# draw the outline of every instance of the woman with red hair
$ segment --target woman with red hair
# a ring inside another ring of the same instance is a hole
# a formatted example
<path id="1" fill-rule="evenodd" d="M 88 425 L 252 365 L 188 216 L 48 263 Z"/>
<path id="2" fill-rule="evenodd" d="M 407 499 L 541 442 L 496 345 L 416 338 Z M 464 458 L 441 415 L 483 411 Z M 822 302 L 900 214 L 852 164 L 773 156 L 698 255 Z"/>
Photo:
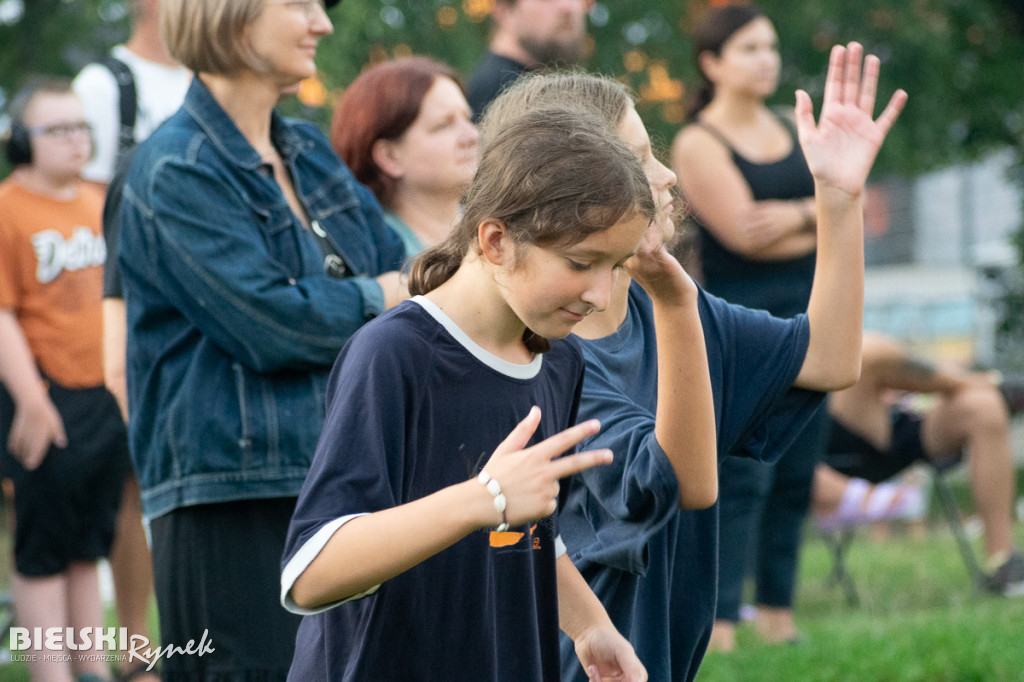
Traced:
<path id="1" fill-rule="evenodd" d="M 359 181 L 371 189 L 384 207 L 386 222 L 403 237 L 409 257 L 445 238 L 458 217 L 461 197 L 475 174 L 477 162 L 477 135 L 461 82 L 450 67 L 425 57 L 407 57 L 375 65 L 361 74 L 338 100 L 332 123 L 332 144 Z"/>

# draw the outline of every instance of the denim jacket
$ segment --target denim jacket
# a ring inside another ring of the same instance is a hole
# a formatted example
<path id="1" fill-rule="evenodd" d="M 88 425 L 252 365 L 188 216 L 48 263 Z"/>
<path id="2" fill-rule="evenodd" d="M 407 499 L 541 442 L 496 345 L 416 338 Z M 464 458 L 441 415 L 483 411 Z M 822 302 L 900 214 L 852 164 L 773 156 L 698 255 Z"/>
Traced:
<path id="1" fill-rule="evenodd" d="M 356 181 L 314 125 L 273 116 L 271 134 L 309 218 L 329 234 L 356 275 L 342 280 L 327 277 L 317 239 L 299 223 L 270 171 L 200 80 L 195 78 L 181 109 L 137 149 L 125 188 L 119 249 L 127 314 L 127 372 L 132 456 L 140 483 L 145 514 L 151 518 L 188 505 L 297 495 L 313 456 L 325 414 L 325 384 L 335 356 L 353 332 L 383 309 L 383 291 L 372 277 L 402 267 L 403 241 L 384 223 L 377 199 Z"/>

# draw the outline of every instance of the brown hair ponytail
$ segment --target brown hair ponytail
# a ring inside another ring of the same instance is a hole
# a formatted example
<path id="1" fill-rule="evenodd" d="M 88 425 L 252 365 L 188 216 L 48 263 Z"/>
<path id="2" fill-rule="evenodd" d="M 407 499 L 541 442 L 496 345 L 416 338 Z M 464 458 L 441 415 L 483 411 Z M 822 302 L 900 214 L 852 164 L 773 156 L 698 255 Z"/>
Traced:
<path id="1" fill-rule="evenodd" d="M 421 252 L 412 264 L 409 280 L 409 290 L 412 295 L 423 295 L 435 289 L 452 277 L 458 269 L 467 250 L 467 246 L 450 239 Z"/>

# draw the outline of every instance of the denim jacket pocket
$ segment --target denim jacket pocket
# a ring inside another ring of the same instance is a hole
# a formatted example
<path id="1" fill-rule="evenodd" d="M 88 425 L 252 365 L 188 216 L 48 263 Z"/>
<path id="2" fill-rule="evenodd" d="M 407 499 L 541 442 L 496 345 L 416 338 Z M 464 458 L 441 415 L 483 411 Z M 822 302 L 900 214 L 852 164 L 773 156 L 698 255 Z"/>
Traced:
<path id="1" fill-rule="evenodd" d="M 318 262 L 316 253 L 309 253 L 308 245 L 303 244 L 301 230 L 291 209 L 286 205 L 282 207 L 275 206 L 271 209 L 263 208 L 257 212 L 260 218 L 260 227 L 271 259 L 279 263 L 290 277 L 301 278 L 313 272 L 309 269 L 311 265 L 310 258 Z"/>
<path id="2" fill-rule="evenodd" d="M 322 184 L 312 193 L 305 197 L 310 217 L 317 220 L 324 220 L 337 213 L 358 209 L 360 205 L 358 196 L 353 185 L 353 180 L 339 174 L 331 174 L 324 179 Z"/>
<path id="3" fill-rule="evenodd" d="M 251 408 L 247 394 L 247 384 L 244 367 L 239 362 L 232 362 L 232 369 L 235 382 L 239 411 L 240 430 L 238 444 L 242 459 L 242 469 L 248 468 L 252 462 L 252 441 Z"/>
<path id="4" fill-rule="evenodd" d="M 267 471 L 309 466 L 318 441 L 326 410 L 325 394 L 328 371 L 263 373 L 255 372 L 237 362 L 231 364 L 237 392 L 239 433 L 240 471 Z"/>

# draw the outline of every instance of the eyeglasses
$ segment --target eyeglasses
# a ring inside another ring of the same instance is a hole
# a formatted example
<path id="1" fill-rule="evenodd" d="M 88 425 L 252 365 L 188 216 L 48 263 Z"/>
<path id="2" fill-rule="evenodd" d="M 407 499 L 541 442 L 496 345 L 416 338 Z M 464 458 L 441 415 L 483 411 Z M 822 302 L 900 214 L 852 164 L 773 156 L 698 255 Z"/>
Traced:
<path id="1" fill-rule="evenodd" d="M 76 135 L 91 135 L 93 130 L 92 126 L 87 122 L 81 121 L 79 122 L 54 124 L 50 125 L 32 127 L 28 129 L 29 134 L 33 136 L 41 135 L 61 140 L 67 140 Z"/>
<path id="2" fill-rule="evenodd" d="M 315 13 L 315 11 L 318 7 L 321 11 L 326 12 L 326 7 L 325 0 L 278 0 L 268 3 L 271 4 L 282 5 L 292 9 L 300 9 L 304 11 L 307 19 L 311 18 Z"/>

